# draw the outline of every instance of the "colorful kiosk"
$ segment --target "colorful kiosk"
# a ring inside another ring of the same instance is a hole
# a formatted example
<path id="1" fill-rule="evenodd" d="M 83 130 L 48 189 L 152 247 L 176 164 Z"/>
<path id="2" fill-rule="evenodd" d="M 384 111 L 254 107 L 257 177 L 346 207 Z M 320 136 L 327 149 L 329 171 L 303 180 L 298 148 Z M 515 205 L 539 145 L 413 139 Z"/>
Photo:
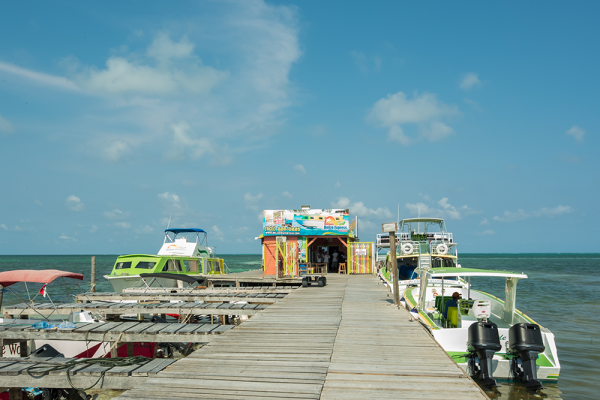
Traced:
<path id="1" fill-rule="evenodd" d="M 350 220 L 349 211 L 345 209 L 312 209 L 308 206 L 304 206 L 299 210 L 263 210 L 263 234 L 259 236 L 262 246 L 262 266 L 265 276 L 290 277 L 301 277 L 306 274 L 347 273 L 375 273 L 374 242 L 360 242 L 356 234 L 358 219 Z"/>

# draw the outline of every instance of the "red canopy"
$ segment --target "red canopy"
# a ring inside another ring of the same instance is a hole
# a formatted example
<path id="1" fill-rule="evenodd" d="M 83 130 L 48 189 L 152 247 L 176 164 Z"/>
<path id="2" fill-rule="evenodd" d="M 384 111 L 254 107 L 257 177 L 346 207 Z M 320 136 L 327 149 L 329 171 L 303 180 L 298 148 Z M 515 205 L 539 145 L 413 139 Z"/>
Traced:
<path id="1" fill-rule="evenodd" d="M 83 274 L 82 274 L 50 269 L 45 270 L 17 270 L 2 272 L 0 274 L 0 285 L 6 287 L 19 282 L 30 282 L 45 283 L 47 284 L 60 277 L 64 277 L 83 280 Z"/>

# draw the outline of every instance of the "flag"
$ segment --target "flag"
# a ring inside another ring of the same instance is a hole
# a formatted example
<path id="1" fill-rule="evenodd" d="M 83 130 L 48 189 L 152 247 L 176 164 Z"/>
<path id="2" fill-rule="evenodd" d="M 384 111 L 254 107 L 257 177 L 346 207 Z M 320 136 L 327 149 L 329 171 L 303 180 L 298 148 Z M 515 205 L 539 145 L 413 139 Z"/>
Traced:
<path id="1" fill-rule="evenodd" d="M 46 284 L 40 289 L 39 294 L 42 294 L 45 298 L 46 296 L 46 292 L 47 294 L 46 288 L 47 284 Z"/>

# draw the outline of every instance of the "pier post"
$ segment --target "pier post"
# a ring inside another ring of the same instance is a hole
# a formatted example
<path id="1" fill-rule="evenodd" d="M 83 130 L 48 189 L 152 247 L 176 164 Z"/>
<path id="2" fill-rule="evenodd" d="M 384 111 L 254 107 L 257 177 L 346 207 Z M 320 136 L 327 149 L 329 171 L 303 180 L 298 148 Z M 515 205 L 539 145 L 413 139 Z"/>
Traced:
<path id="1" fill-rule="evenodd" d="M 2 304 L 4 291 L 5 290 L 3 286 L 1 284 L 0 287 L 0 311 L 2 307 Z"/>
<path id="2" fill-rule="evenodd" d="M 90 292 L 94 292 L 96 291 L 95 289 L 96 283 L 95 285 L 96 266 L 96 256 L 92 256 L 91 259 L 91 275 Z"/>
<path id="3" fill-rule="evenodd" d="M 393 271 L 393 283 L 394 303 L 397 307 L 400 305 L 399 297 L 398 270 L 397 266 L 396 247 L 396 240 L 395 231 L 390 231 L 389 233 L 390 247 L 390 251 L 391 255 L 390 259 L 391 263 L 391 267 Z"/>

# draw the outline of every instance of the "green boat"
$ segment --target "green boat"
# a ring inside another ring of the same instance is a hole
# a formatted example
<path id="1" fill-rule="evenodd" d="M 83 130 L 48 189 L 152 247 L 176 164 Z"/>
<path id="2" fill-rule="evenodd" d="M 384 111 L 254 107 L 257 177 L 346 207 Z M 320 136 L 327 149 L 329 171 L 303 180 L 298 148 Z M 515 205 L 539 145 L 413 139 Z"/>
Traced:
<path id="1" fill-rule="evenodd" d="M 178 274 L 199 277 L 211 275 L 226 274 L 226 266 L 223 259 L 216 257 L 212 248 L 208 247 L 207 234 L 204 230 L 193 228 L 185 228 L 181 229 L 165 229 L 165 237 L 163 245 L 157 255 L 139 254 L 122 255 L 118 257 L 111 273 L 105 277 L 116 292 L 121 292 L 125 289 L 143 287 L 147 285 L 151 287 L 176 288 L 184 282 L 171 279 L 154 278 L 150 281 L 145 280 L 139 274 L 154 273 L 161 273 Z M 189 240 L 188 233 L 195 237 Z"/>

